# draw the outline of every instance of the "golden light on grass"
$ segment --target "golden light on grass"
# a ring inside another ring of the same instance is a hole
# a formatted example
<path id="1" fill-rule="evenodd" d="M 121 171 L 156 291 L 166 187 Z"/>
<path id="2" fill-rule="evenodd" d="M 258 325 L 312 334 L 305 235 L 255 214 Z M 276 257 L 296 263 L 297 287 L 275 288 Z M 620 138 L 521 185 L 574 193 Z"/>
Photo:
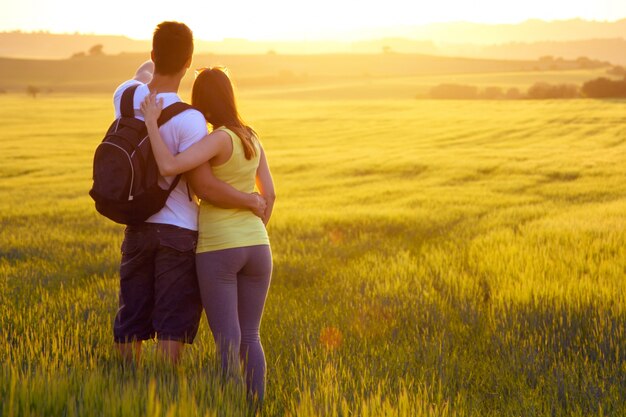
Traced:
<path id="1" fill-rule="evenodd" d="M 362 305 L 355 314 L 352 323 L 351 330 L 361 338 L 383 338 L 389 335 L 390 330 L 397 327 L 397 319 L 393 314 L 392 309 L 390 305 L 385 305 L 379 301 L 373 301 Z"/>
<path id="2" fill-rule="evenodd" d="M 329 233 L 329 239 L 332 245 L 338 246 L 339 245 L 344 241 L 344 234 L 341 230 L 337 229 L 332 229 Z"/>
<path id="3" fill-rule="evenodd" d="M 327 326 L 321 330 L 319 339 L 322 346 L 328 350 L 334 350 L 338 349 L 341 345 L 343 340 L 343 335 L 341 331 L 337 328 L 332 326 Z"/>
<path id="4" fill-rule="evenodd" d="M 509 415 L 598 415 L 624 415 L 626 401 L 624 380 L 626 219 L 624 101 L 612 100 L 489 101 L 359 100 L 355 88 L 350 100 L 308 100 L 305 94 L 287 99 L 245 99 L 246 113 L 262 138 L 281 195 L 270 227 L 275 269 L 260 333 L 267 358 L 268 391 L 264 416 L 389 415 L 403 417 Z M 158 366 L 153 343 L 147 343 L 143 365 L 133 371 L 119 367 L 112 354 L 111 325 L 117 306 L 119 249 L 124 229 L 97 216 L 89 196 L 93 151 L 111 120 L 111 95 L 43 95 L 36 99 L 11 93 L 0 96 L 0 334 L 0 415 L 97 415 L 102 417 L 252 415 L 238 383 L 224 384 L 217 368 L 214 341 L 205 320 L 177 373 Z"/>

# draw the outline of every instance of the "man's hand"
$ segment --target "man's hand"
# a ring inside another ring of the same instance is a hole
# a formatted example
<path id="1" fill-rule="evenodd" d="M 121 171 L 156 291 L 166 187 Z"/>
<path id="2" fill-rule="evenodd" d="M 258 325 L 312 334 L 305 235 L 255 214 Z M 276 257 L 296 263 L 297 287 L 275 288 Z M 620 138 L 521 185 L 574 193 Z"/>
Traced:
<path id="1" fill-rule="evenodd" d="M 265 212 L 267 205 L 266 199 L 258 193 L 253 193 L 249 195 L 251 196 L 249 208 L 254 214 L 262 219 L 266 218 L 265 217 Z"/>
<path id="2" fill-rule="evenodd" d="M 137 70 L 135 75 L 133 79 L 142 82 L 140 83 L 148 84 L 152 80 L 154 72 L 154 64 L 150 59 L 141 65 Z"/>

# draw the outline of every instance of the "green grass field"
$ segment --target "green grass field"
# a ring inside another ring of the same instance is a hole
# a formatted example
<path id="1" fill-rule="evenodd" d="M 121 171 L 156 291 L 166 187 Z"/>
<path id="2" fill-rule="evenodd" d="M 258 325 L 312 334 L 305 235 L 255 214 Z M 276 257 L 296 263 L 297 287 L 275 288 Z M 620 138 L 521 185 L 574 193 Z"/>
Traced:
<path id="1" fill-rule="evenodd" d="M 266 416 L 601 416 L 626 414 L 626 126 L 624 101 L 575 101 L 279 100 L 242 99 L 243 113 L 262 136 L 278 190 L 277 208 L 269 229 L 276 266 L 262 327 L 262 338 L 268 361 Z M 146 354 L 139 368 L 123 368 L 112 353 L 112 322 L 117 306 L 117 276 L 122 228 L 97 215 L 88 196 L 92 153 L 112 118 L 110 95 L 50 95 L 34 100 L 25 96 L 5 95 L 0 97 L 0 416 L 237 416 L 249 414 L 241 386 L 219 381 L 212 338 L 204 318 L 197 339 L 179 368 L 173 370 L 155 360 L 155 343 L 146 343 Z"/>

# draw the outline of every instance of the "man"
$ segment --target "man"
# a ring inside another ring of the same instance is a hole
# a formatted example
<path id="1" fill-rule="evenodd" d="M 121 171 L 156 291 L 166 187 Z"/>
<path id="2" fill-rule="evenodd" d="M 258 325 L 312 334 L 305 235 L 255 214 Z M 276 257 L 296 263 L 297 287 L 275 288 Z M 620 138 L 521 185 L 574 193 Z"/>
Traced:
<path id="1" fill-rule="evenodd" d="M 242 193 L 212 176 L 211 166 L 207 163 L 184 175 L 171 193 L 164 207 L 140 225 L 127 226 L 122 247 L 122 259 L 120 269 L 120 283 L 119 306 L 114 325 L 114 337 L 117 350 L 126 361 L 138 360 L 141 354 L 141 342 L 156 336 L 158 340 L 158 352 L 174 364 L 179 360 L 185 343 L 191 343 L 196 335 L 201 314 L 201 304 L 195 269 L 195 248 L 197 237 L 197 202 L 191 199 L 187 182 L 201 198 L 221 207 L 249 209 L 259 214 L 263 212 L 265 203 L 259 195 Z M 136 117 L 142 119 L 140 104 L 151 91 L 157 91 L 165 106 L 181 101 L 177 94 L 181 80 L 191 65 L 193 49 L 192 31 L 184 24 L 176 22 L 163 22 L 156 27 L 153 38 L 152 60 L 142 65 L 137 71 L 133 79 L 125 82 L 118 87 L 113 96 L 116 118 L 121 116 L 120 104 L 123 92 L 129 87 L 137 85 L 133 105 Z M 207 135 L 206 121 L 200 112 L 190 109 L 177 115 L 160 127 L 160 133 L 173 153 L 181 152 Z M 161 187 L 166 188 L 173 180 L 173 176 L 163 180 Z"/>

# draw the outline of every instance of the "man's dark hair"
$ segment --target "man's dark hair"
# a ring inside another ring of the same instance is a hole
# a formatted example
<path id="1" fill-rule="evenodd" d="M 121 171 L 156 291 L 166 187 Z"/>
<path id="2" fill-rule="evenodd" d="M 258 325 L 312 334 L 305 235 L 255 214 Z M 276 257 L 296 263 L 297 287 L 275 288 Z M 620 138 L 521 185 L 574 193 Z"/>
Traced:
<path id="1" fill-rule="evenodd" d="M 153 52 L 153 59 L 155 66 L 155 73 L 163 75 L 173 75 L 179 72 L 185 65 L 188 59 L 192 56 L 194 48 L 192 31 L 183 23 L 169 21 L 160 23 L 156 28 L 153 35 L 153 42 L 152 46 Z"/>

